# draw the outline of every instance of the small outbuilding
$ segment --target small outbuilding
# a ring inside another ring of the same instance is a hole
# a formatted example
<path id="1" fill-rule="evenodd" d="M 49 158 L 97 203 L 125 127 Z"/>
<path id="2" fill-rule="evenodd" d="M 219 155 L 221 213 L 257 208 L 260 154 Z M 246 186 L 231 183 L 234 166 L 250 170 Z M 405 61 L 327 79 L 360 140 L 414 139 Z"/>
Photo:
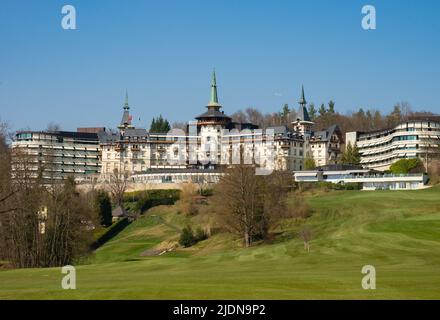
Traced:
<path id="1" fill-rule="evenodd" d="M 112 211 L 112 221 L 114 222 L 124 218 L 127 217 L 128 214 L 124 207 L 118 206 Z"/>

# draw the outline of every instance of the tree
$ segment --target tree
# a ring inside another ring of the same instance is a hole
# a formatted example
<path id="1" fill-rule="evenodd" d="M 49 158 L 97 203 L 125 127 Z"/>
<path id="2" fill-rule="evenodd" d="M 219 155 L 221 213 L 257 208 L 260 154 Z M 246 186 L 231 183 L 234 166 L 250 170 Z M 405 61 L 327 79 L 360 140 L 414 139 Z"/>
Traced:
<path id="1" fill-rule="evenodd" d="M 108 193 L 102 190 L 99 190 L 95 192 L 94 197 L 94 210 L 95 214 L 99 219 L 100 224 L 103 226 L 107 227 L 111 225 L 112 223 L 112 210 L 111 201 L 109 196 Z"/>
<path id="2" fill-rule="evenodd" d="M 397 104 L 393 107 L 393 111 L 386 117 L 387 126 L 391 128 L 391 127 L 395 127 L 397 125 L 401 122 L 403 117 L 402 114 L 401 106 L 398 104 Z"/>
<path id="3" fill-rule="evenodd" d="M 157 119 L 155 118 L 153 118 L 150 126 L 150 132 L 155 133 L 168 133 L 171 129 L 169 122 L 160 115 Z"/>
<path id="4" fill-rule="evenodd" d="M 193 215 L 197 214 L 197 208 L 195 204 L 194 197 L 197 195 L 198 191 L 196 185 L 195 185 L 191 183 L 188 183 L 183 185 L 180 194 L 179 204 L 179 208 L 180 212 L 186 215 Z"/>
<path id="5" fill-rule="evenodd" d="M 231 115 L 232 121 L 239 123 L 244 123 L 248 122 L 248 120 L 246 114 L 241 110 L 239 110 Z"/>
<path id="6" fill-rule="evenodd" d="M 179 244 L 186 248 L 186 247 L 190 247 L 196 243 L 197 241 L 195 237 L 192 229 L 191 226 L 187 225 L 182 231 L 179 240 Z"/>
<path id="7" fill-rule="evenodd" d="M 187 131 L 187 124 L 184 122 L 174 122 L 172 125 L 172 129 L 179 129 L 185 132 Z"/>
<path id="8" fill-rule="evenodd" d="M 317 115 L 317 111 L 314 104 L 312 102 L 309 106 L 308 111 L 310 119 L 313 121 L 316 119 Z"/>
<path id="9" fill-rule="evenodd" d="M 390 166 L 390 171 L 395 174 L 400 174 L 419 173 L 423 173 L 425 172 L 425 168 L 421 159 L 417 158 L 410 158 L 408 159 L 401 159 L 394 163 Z"/>
<path id="10" fill-rule="evenodd" d="M 235 233 L 241 237 L 245 247 L 249 247 L 256 240 L 266 238 L 271 227 L 273 227 L 281 217 L 287 213 L 285 201 L 289 183 L 289 179 L 285 173 L 279 172 L 275 172 L 268 176 L 263 176 L 255 175 L 255 167 L 241 164 L 227 169 L 224 175 L 214 189 L 214 200 L 216 216 L 220 225 L 230 232 Z"/>
<path id="11" fill-rule="evenodd" d="M 289 116 L 291 111 L 290 110 L 288 104 L 284 104 L 281 114 L 281 118 L 282 118 L 284 124 L 289 124 Z"/>
<path id="12" fill-rule="evenodd" d="M 299 236 L 302 241 L 303 241 L 304 245 L 304 249 L 308 252 L 310 252 L 310 242 L 312 238 L 312 233 L 310 229 L 306 227 L 305 227 L 299 232 Z"/>
<path id="13" fill-rule="evenodd" d="M 319 107 L 319 111 L 318 111 L 320 116 L 324 116 L 327 112 L 327 110 L 325 108 L 324 104 L 321 104 L 320 109 Z"/>
<path id="14" fill-rule="evenodd" d="M 334 101 L 330 100 L 328 104 L 329 108 L 328 109 L 328 113 L 333 114 L 335 113 L 335 105 Z"/>
<path id="15" fill-rule="evenodd" d="M 55 188 L 50 194 L 47 203 L 47 215 L 45 223 L 45 257 L 43 266 L 47 267 L 54 266 L 62 266 L 72 264 L 75 259 L 86 254 L 90 251 L 90 244 L 93 242 L 92 235 L 93 226 L 92 221 L 92 206 L 86 200 L 83 194 L 79 193 L 76 189 L 75 179 L 70 175 L 64 182 L 61 188 Z"/>
<path id="16" fill-rule="evenodd" d="M 358 165 L 360 164 L 361 157 L 358 148 L 356 144 L 352 146 L 350 142 L 349 142 L 346 147 L 342 154 L 341 160 L 343 164 Z"/>
<path id="17" fill-rule="evenodd" d="M 129 180 L 128 179 L 128 173 L 124 171 L 125 172 L 119 172 L 119 170 L 115 169 L 113 173 L 110 177 L 110 180 L 108 185 L 113 199 L 117 205 L 122 206 L 123 204 L 123 199 L 126 189 L 127 189 Z"/>
<path id="18" fill-rule="evenodd" d="M 43 185 L 41 178 L 33 176 L 33 172 L 26 167 L 33 163 L 27 154 L 14 154 L 13 166 L 20 169 L 14 172 L 14 178 L 11 182 L 11 187 L 15 190 L 9 201 L 15 205 L 0 213 L 0 255 L 14 266 L 19 268 L 40 267 L 50 267 L 70 264 L 77 258 L 88 252 L 92 239 L 91 231 L 93 227 L 91 217 L 91 208 L 83 195 L 77 192 L 73 176 L 66 179 L 63 185 L 55 184 L 48 186 L 46 181 Z M 4 205 L 0 203 L 0 209 Z"/>
<path id="19" fill-rule="evenodd" d="M 49 131 L 59 131 L 61 130 L 61 126 L 60 125 L 53 122 L 50 122 L 47 126 L 46 130 Z"/>
<path id="20" fill-rule="evenodd" d="M 307 170 L 312 170 L 316 169 L 316 163 L 314 159 L 312 157 L 308 156 L 307 156 L 304 161 L 304 169 Z"/>
<path id="21" fill-rule="evenodd" d="M 247 119 L 247 121 L 255 125 L 262 127 L 264 123 L 264 117 L 261 112 L 254 108 L 250 107 L 248 108 L 246 108 L 245 112 Z"/>

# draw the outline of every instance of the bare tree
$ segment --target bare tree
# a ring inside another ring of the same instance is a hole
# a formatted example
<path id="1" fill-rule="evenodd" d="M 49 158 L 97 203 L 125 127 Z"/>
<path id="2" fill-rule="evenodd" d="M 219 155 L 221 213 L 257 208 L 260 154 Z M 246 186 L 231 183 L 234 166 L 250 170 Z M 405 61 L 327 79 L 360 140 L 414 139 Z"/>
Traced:
<path id="1" fill-rule="evenodd" d="M 172 125 L 172 129 L 180 129 L 184 131 L 185 133 L 187 130 L 187 123 L 183 122 L 174 122 Z"/>
<path id="2" fill-rule="evenodd" d="M 312 238 L 312 234 L 311 230 L 307 227 L 305 227 L 299 232 L 299 236 L 302 241 L 303 241 L 304 245 L 304 249 L 308 252 L 310 252 L 310 242 Z"/>
<path id="3" fill-rule="evenodd" d="M 274 173 L 272 176 L 261 176 L 255 175 L 255 167 L 244 165 L 237 165 L 225 171 L 226 173 L 215 188 L 214 202 L 219 223 L 226 229 L 243 237 L 245 247 L 248 247 L 256 240 L 265 238 L 268 234 L 270 229 L 274 227 L 287 211 L 285 209 L 285 200 L 288 186 L 283 184 L 284 179 L 282 179 Z"/>
<path id="4" fill-rule="evenodd" d="M 123 171 L 124 172 L 120 172 L 116 168 L 112 174 L 111 174 L 109 182 L 109 188 L 113 199 L 117 205 L 122 206 L 123 202 L 124 195 L 127 189 L 129 181 L 129 177 L 127 172 Z"/>
<path id="5" fill-rule="evenodd" d="M 61 126 L 59 124 L 52 122 L 50 122 L 47 126 L 46 130 L 51 132 L 55 131 L 59 131 L 61 130 Z"/>
<path id="6" fill-rule="evenodd" d="M 180 193 L 179 206 L 180 212 L 186 215 L 193 215 L 197 214 L 197 206 L 196 208 L 194 197 L 197 195 L 198 189 L 196 185 L 192 183 L 185 183 L 187 184 L 183 184 L 182 189 Z"/>

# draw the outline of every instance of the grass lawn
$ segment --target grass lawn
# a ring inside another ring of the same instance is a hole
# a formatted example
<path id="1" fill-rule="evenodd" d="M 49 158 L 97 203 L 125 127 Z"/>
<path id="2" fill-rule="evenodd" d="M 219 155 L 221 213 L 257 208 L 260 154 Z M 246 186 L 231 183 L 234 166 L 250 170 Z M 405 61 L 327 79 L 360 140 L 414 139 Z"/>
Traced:
<path id="1" fill-rule="evenodd" d="M 248 249 L 241 248 L 239 239 L 227 234 L 217 234 L 191 248 L 178 250 L 159 256 L 141 257 L 139 253 L 164 243 L 177 240 L 179 235 L 178 229 L 189 223 L 201 225 L 210 219 L 208 206 L 200 216 L 189 218 L 177 214 L 174 207 L 156 207 L 145 216 L 132 224 L 116 237 L 99 249 L 86 265 L 77 266 L 77 290 L 62 290 L 60 285 L 63 275 L 60 268 L 17 270 L 0 270 L 0 299 L 383 299 L 440 299 L 440 188 L 432 188 L 418 191 L 337 191 L 312 195 L 307 198 L 314 214 L 305 223 L 312 229 L 311 253 L 304 252 L 302 241 L 296 235 L 304 222 L 294 220 L 284 221 L 278 235 L 271 243 L 261 244 Z M 377 290 L 362 290 L 361 285 L 361 270 L 364 265 L 376 266 L 377 278 Z"/>

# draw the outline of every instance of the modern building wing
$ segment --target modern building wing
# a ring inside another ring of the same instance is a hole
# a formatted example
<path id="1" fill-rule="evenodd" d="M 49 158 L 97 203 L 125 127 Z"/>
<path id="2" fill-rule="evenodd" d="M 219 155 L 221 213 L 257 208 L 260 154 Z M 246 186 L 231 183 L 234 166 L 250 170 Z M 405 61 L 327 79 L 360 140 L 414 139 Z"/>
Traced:
<path id="1" fill-rule="evenodd" d="M 303 183 L 308 183 L 325 182 L 344 185 L 347 184 L 361 184 L 363 190 L 415 190 L 425 188 L 428 181 L 428 176 L 424 174 L 389 174 L 377 171 L 366 169 L 353 168 L 353 169 L 338 170 L 338 168 L 326 168 L 322 170 L 315 170 L 294 172 L 294 178 L 296 182 Z"/>
<path id="2" fill-rule="evenodd" d="M 20 131 L 16 133 L 15 138 L 12 144 L 12 150 L 14 155 L 13 162 L 13 170 L 17 173 L 21 166 L 17 163 L 26 157 L 27 169 L 31 176 L 35 178 L 40 177 L 47 180 L 61 180 L 70 175 L 74 176 L 77 181 L 85 181 L 98 176 L 100 173 L 100 153 L 98 137 L 98 133 L 86 132 L 86 128 L 82 128 L 82 132 L 56 131 Z M 98 131 L 98 127 L 93 130 Z"/>
<path id="3" fill-rule="evenodd" d="M 388 170 L 393 163 L 401 159 L 419 157 L 425 164 L 428 169 L 431 160 L 440 156 L 440 151 L 439 147 L 440 141 L 440 117 L 433 116 L 431 117 L 412 117 L 393 128 L 371 132 L 348 132 L 346 135 L 346 143 L 357 144 L 361 157 L 361 164 L 367 168 L 379 170 Z"/>

